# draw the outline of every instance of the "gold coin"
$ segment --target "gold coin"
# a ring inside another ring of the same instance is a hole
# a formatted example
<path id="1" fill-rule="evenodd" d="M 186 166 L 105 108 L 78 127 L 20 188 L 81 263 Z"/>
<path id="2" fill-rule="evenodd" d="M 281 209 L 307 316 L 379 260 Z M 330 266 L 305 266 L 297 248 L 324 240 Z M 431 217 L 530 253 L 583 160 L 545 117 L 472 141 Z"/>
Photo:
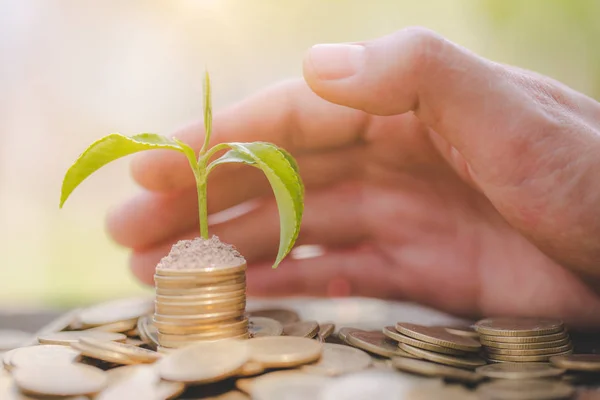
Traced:
<path id="1" fill-rule="evenodd" d="M 110 332 L 121 333 L 132 330 L 136 327 L 139 318 L 133 318 L 133 319 L 121 321 L 86 329 L 90 331 L 101 331 Z"/>
<path id="2" fill-rule="evenodd" d="M 134 360 L 139 363 L 152 363 L 160 359 L 161 355 L 154 351 L 130 345 L 124 343 L 101 341 L 88 338 L 81 338 L 80 343 L 100 349 L 120 354 Z"/>
<path id="3" fill-rule="evenodd" d="M 347 336 L 352 332 L 366 332 L 364 330 L 348 327 L 343 327 L 339 330 L 337 335 L 339 339 L 345 343 L 348 343 Z"/>
<path id="4" fill-rule="evenodd" d="M 261 374 L 265 371 L 265 369 L 263 365 L 259 363 L 251 361 L 250 361 L 246 363 L 238 373 L 238 376 L 244 376 L 242 377 L 251 376 L 255 376 Z"/>
<path id="5" fill-rule="evenodd" d="M 482 339 L 481 344 L 487 348 L 501 349 L 524 350 L 550 348 L 562 346 L 571 343 L 570 339 L 566 336 L 565 338 L 558 340 L 548 342 L 530 343 L 511 343 L 495 342 Z"/>
<path id="6" fill-rule="evenodd" d="M 100 360 L 106 362 L 113 363 L 121 365 L 128 365 L 139 364 L 139 362 L 121 354 L 99 348 L 92 346 L 86 344 L 81 342 L 76 342 L 69 345 L 74 349 L 78 351 L 85 356 L 96 360 Z"/>
<path id="7" fill-rule="evenodd" d="M 412 346 L 439 353 L 454 355 L 464 355 L 467 353 L 465 351 L 444 347 L 434 344 L 425 342 L 418 340 L 412 338 L 401 334 L 397 332 L 393 326 L 388 326 L 383 328 L 382 333 L 386 336 L 395 341 L 407 344 Z"/>
<path id="8" fill-rule="evenodd" d="M 391 360 L 392 366 L 400 370 L 411 373 L 432 377 L 441 377 L 446 379 L 470 383 L 475 383 L 480 381 L 484 378 L 477 373 L 463 369 L 445 365 L 441 365 L 433 362 L 417 359 L 412 359 L 404 357 L 393 357 Z"/>
<path id="9" fill-rule="evenodd" d="M 242 262 L 237 264 L 233 264 L 228 266 L 217 266 L 206 268 L 196 268 L 182 269 L 166 268 L 159 266 L 156 267 L 155 272 L 158 275 L 165 276 L 184 277 L 188 277 L 210 275 L 226 275 L 243 273 L 247 268 L 247 262 Z"/>
<path id="10" fill-rule="evenodd" d="M 169 382 L 161 379 L 156 370 L 153 366 L 145 365 L 134 365 L 115 368 L 108 371 L 110 385 L 94 398 L 94 400 L 113 400 L 136 399 L 170 399 L 179 396 L 185 389 L 185 384 L 177 382 Z"/>
<path id="11" fill-rule="evenodd" d="M 139 347 L 146 344 L 143 340 L 136 339 L 129 337 L 128 337 L 124 343 L 134 346 Z"/>
<path id="12" fill-rule="evenodd" d="M 216 331 L 236 331 L 249 327 L 249 322 L 247 318 L 241 319 L 237 318 L 235 319 L 227 320 L 214 323 L 207 323 L 199 325 L 183 325 L 176 323 L 154 321 L 153 324 L 161 333 L 177 335 L 204 333 Z"/>
<path id="13" fill-rule="evenodd" d="M 250 339 L 247 343 L 250 350 L 250 359 L 261 364 L 267 368 L 279 368 L 294 367 L 316 361 L 320 358 L 322 351 L 322 344 L 317 341 L 308 338 L 288 336 L 270 336 Z"/>
<path id="14" fill-rule="evenodd" d="M 486 361 L 479 357 L 474 355 L 470 355 L 459 357 L 448 355 L 432 352 L 411 346 L 403 343 L 398 343 L 399 348 L 412 355 L 418 358 L 446 365 L 463 368 L 473 369 L 479 366 L 486 364 Z"/>
<path id="15" fill-rule="evenodd" d="M 152 320 L 152 316 L 143 316 L 138 319 L 137 329 L 139 333 L 140 338 L 149 346 L 153 349 L 156 349 L 158 345 L 158 331 Z"/>
<path id="16" fill-rule="evenodd" d="M 231 311 L 210 313 L 191 315 L 174 315 L 154 314 L 154 322 L 163 322 L 168 323 L 181 324 L 182 326 L 189 325 L 212 324 L 237 318 L 241 318 L 244 314 L 244 310 Z"/>
<path id="17" fill-rule="evenodd" d="M 91 338 L 106 341 L 115 341 L 124 342 L 127 338 L 124 334 L 111 332 L 84 330 L 86 331 L 65 331 L 48 334 L 38 337 L 39 343 L 44 344 L 71 345 L 69 344 L 76 342 L 82 338 Z"/>
<path id="18" fill-rule="evenodd" d="M 21 348 L 17 348 L 12 350 L 7 351 L 2 354 L 2 359 L 5 372 L 6 371 L 11 371 L 13 367 L 12 360 L 12 356 L 15 352 L 15 351 L 20 349 Z M 38 347 L 36 346 L 30 346 L 33 347 Z M 63 347 L 65 346 L 60 346 Z"/>
<path id="19" fill-rule="evenodd" d="M 164 304 L 171 303 L 192 303 L 205 301 L 210 300 L 229 299 L 234 298 L 238 298 L 241 296 L 245 296 L 246 292 L 244 289 L 228 292 L 224 292 L 208 293 L 193 295 L 156 295 L 156 301 Z"/>
<path id="20" fill-rule="evenodd" d="M 249 333 L 246 333 L 241 334 L 229 333 L 218 337 L 192 340 L 180 341 L 168 341 L 166 340 L 161 342 L 161 347 L 166 348 L 177 349 L 182 348 L 194 343 L 205 343 L 221 341 L 226 340 L 245 340 L 249 338 Z"/>
<path id="21" fill-rule="evenodd" d="M 299 369 L 304 372 L 332 376 L 336 376 L 359 371 L 368 368 L 372 362 L 371 356 L 362 350 L 350 346 L 328 343 L 324 343 L 321 356 L 319 360 L 311 364 L 304 365 Z"/>
<path id="22" fill-rule="evenodd" d="M 108 378 L 105 372 L 98 368 L 82 364 L 63 364 L 59 365 L 48 365 L 28 366 L 24 368 L 16 368 L 13 373 L 13 377 L 16 384 L 24 393 L 29 394 L 47 396 L 61 396 L 92 395 L 97 393 L 107 387 L 108 383 Z"/>
<path id="23" fill-rule="evenodd" d="M 560 340 L 569 339 L 568 334 L 564 331 L 562 331 L 557 333 L 545 335 L 535 336 L 502 336 L 480 335 L 480 342 L 487 342 L 519 344 L 532 343 L 543 343 Z"/>
<path id="24" fill-rule="evenodd" d="M 485 356 L 491 361 L 497 361 L 520 362 L 548 362 L 551 357 L 555 356 L 568 355 L 572 354 L 573 350 L 568 350 L 563 352 L 551 354 L 542 355 L 520 356 L 515 355 L 511 355 L 491 354 L 489 353 Z"/>
<path id="25" fill-rule="evenodd" d="M 349 345 L 357 347 L 370 353 L 389 358 L 396 356 L 404 356 L 412 358 L 413 356 L 399 348 L 396 343 L 388 338 L 381 332 L 370 332 L 358 330 L 347 331 L 346 341 Z"/>
<path id="26" fill-rule="evenodd" d="M 258 317 L 250 316 L 249 321 L 248 328 L 252 338 L 253 337 L 277 336 L 281 336 L 283 332 L 283 327 L 281 323 L 275 319 L 263 317 Z"/>
<path id="27" fill-rule="evenodd" d="M 209 286 L 202 287 L 190 289 L 184 289 L 185 296 L 194 296 L 208 294 L 225 293 L 229 293 L 241 290 L 245 291 L 246 283 L 242 282 L 243 283 L 231 284 L 213 284 Z M 156 287 L 155 291 L 157 295 L 166 296 L 182 296 L 182 289 L 177 289 Z"/>
<path id="28" fill-rule="evenodd" d="M 470 352 L 478 352 L 482 345 L 477 340 L 468 337 L 455 335 L 448 332 L 445 329 L 408 323 L 397 323 L 395 327 L 399 333 L 420 341 L 434 344 L 443 347 Z"/>
<path id="29" fill-rule="evenodd" d="M 259 377 L 255 377 L 253 378 L 237 379 L 235 383 L 236 388 L 243 392 L 247 394 L 251 394 L 254 383 Z M 279 379 L 283 379 L 287 376 L 291 375 L 295 375 L 302 372 L 295 370 L 282 370 L 278 371 L 270 372 L 262 376 L 274 376 Z"/>
<path id="30" fill-rule="evenodd" d="M 283 325 L 283 331 L 284 335 L 289 336 L 293 336 L 310 338 L 314 338 L 317 334 L 319 329 L 319 325 L 317 321 L 302 321 L 289 324 Z"/>
<path id="31" fill-rule="evenodd" d="M 323 324 L 319 324 L 319 328 L 317 336 L 320 341 L 323 342 L 334 332 L 335 328 L 335 324 L 331 323 L 321 323 Z"/>
<path id="32" fill-rule="evenodd" d="M 469 337 L 474 339 L 478 339 L 479 335 L 477 331 L 475 331 L 472 327 L 468 326 L 443 326 L 442 328 L 449 332 L 449 333 L 460 336 L 464 336 Z"/>
<path id="33" fill-rule="evenodd" d="M 172 352 L 163 357 L 157 364 L 159 374 L 164 380 L 198 384 L 219 381 L 235 375 L 250 359 L 250 352 L 247 343 L 251 341 L 228 340 L 213 342 L 198 342 Z"/>
<path id="34" fill-rule="evenodd" d="M 556 367 L 572 371 L 580 371 L 584 372 L 589 371 L 597 372 L 600 371 L 600 354 L 575 354 L 571 355 L 554 356 L 549 359 L 550 363 Z"/>
<path id="35" fill-rule="evenodd" d="M 169 277 L 154 275 L 155 285 L 162 288 L 183 289 L 192 289 L 216 284 L 227 285 L 233 285 L 247 282 L 246 281 L 245 275 L 238 276 L 234 275 L 214 276 L 210 276 L 199 278 L 194 278 L 192 279 L 184 277 Z"/>
<path id="36" fill-rule="evenodd" d="M 565 370 L 553 367 L 545 363 L 510 363 L 501 363 L 485 365 L 477 368 L 476 372 L 481 375 L 489 378 L 504 379 L 535 379 L 556 377 L 565 373 Z"/>
<path id="37" fill-rule="evenodd" d="M 564 399 L 571 398 L 576 391 L 573 387 L 563 382 L 546 379 L 532 380 L 506 380 L 502 379 L 492 381 L 478 386 L 476 393 L 480 394 L 483 398 L 490 399 L 536 400 L 555 399 Z"/>
<path id="38" fill-rule="evenodd" d="M 169 334 L 164 334 L 159 331 L 158 335 L 159 343 L 168 347 L 171 347 L 165 343 L 205 340 L 211 340 L 230 337 L 235 336 L 239 336 L 248 332 L 247 328 L 241 328 L 237 330 L 217 331 L 218 330 L 194 334 L 175 335 Z"/>
<path id="39" fill-rule="evenodd" d="M 564 330 L 564 325 L 562 321 L 554 319 L 542 318 L 489 318 L 478 321 L 475 325 L 475 329 L 480 335 L 503 336 L 519 337 L 524 336 L 534 336 L 547 335 L 560 332 Z"/>
<path id="40" fill-rule="evenodd" d="M 83 328 L 89 328 L 121 321 L 125 320 L 129 320 L 143 316 L 152 312 L 154 307 L 153 298 L 143 297 L 141 298 L 137 297 L 135 298 L 127 298 L 110 301 L 98 304 L 81 310 L 78 316 L 78 320 L 82 325 Z"/>
<path id="41" fill-rule="evenodd" d="M 284 309 L 275 308 L 271 309 L 261 309 L 248 312 L 248 317 L 264 317 L 274 319 L 278 321 L 283 325 L 285 325 L 300 321 L 299 315 L 295 311 L 288 309 Z"/>
<path id="42" fill-rule="evenodd" d="M 31 333 L 26 332 L 18 330 L 6 329 L 0 329 L 0 351 L 6 351 L 25 345 L 31 341 L 33 337 Z"/>
<path id="43" fill-rule="evenodd" d="M 155 309 L 157 314 L 172 315 L 184 315 L 210 313 L 232 311 L 241 310 L 245 310 L 246 304 L 245 297 L 240 297 L 242 298 L 228 300 L 223 302 L 210 302 L 194 304 L 177 304 L 173 303 L 167 304 L 156 303 Z"/>
<path id="44" fill-rule="evenodd" d="M 295 399 L 317 399 L 325 385 L 330 382 L 331 378 L 323 376 L 307 374 L 300 372 L 296 372 L 296 374 L 288 374 L 284 376 L 277 376 L 270 374 L 263 375 L 255 379 L 252 384 L 250 396 L 254 399 L 261 400 L 286 398 L 290 400 Z"/>
<path id="45" fill-rule="evenodd" d="M 5 365 L 9 365 L 9 368 L 17 367 L 23 368 L 31 366 L 35 366 L 72 364 L 80 359 L 80 353 L 69 347 L 61 345 L 36 345 L 18 348 L 6 353 L 3 358 Z"/>
<path id="46" fill-rule="evenodd" d="M 501 355 L 524 356 L 547 355 L 561 353 L 568 350 L 572 350 L 572 346 L 569 342 L 569 344 L 557 347 L 552 348 L 532 349 L 517 350 L 511 349 L 502 349 L 490 348 L 492 347 L 486 349 L 487 353 L 491 355 Z"/>

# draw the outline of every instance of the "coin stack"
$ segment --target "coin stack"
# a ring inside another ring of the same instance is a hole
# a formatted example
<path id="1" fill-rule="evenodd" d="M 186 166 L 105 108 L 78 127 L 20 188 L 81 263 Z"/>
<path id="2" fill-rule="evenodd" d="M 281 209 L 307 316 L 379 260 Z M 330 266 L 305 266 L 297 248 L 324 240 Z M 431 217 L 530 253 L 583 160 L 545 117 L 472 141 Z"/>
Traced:
<path id="1" fill-rule="evenodd" d="M 478 321 L 475 325 L 475 329 L 479 333 L 485 356 L 491 362 L 548 362 L 551 357 L 572 354 L 573 350 L 572 343 L 563 322 L 559 320 L 538 318 L 489 318 Z"/>
<path id="2" fill-rule="evenodd" d="M 153 321 L 158 333 L 158 344 L 165 350 L 182 347 L 195 342 L 234 338 L 243 339 L 248 337 L 248 321 L 245 317 L 246 297 L 246 262 L 233 248 L 220 242 L 217 237 L 208 240 L 198 239 L 191 241 L 181 241 L 174 245 L 169 255 L 162 259 L 157 266 L 154 277 L 156 293 Z"/>

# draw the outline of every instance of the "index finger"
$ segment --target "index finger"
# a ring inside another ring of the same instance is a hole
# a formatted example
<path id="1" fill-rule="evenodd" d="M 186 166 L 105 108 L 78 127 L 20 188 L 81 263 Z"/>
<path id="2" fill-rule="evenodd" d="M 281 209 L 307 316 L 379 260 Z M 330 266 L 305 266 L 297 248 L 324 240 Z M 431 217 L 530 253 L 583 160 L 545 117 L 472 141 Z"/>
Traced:
<path id="1" fill-rule="evenodd" d="M 210 145 L 229 142 L 243 142 L 264 141 L 272 143 L 294 154 L 324 151 L 347 146 L 360 141 L 368 117 L 364 112 L 333 104 L 324 100 L 313 92 L 303 80 L 295 80 L 280 84 L 259 93 L 215 115 Z M 135 157 L 131 166 L 134 179 L 145 188 L 154 191 L 166 191 L 182 189 L 196 184 L 187 159 L 180 154 L 166 150 L 155 150 L 150 152 L 142 153 Z M 198 151 L 204 140 L 204 131 L 203 122 L 199 121 L 177 132 L 173 136 L 186 143 Z M 215 169 L 213 174 L 218 175 L 222 171 Z"/>

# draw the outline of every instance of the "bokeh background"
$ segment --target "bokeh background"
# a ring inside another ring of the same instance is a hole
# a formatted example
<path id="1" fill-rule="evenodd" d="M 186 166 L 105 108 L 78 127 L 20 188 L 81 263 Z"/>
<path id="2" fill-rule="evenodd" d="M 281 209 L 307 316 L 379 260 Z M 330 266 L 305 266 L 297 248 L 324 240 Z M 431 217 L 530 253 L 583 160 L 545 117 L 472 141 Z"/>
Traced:
<path id="1" fill-rule="evenodd" d="M 117 131 L 122 133 L 155 132 L 168 135 L 181 126 L 202 115 L 202 74 L 207 65 L 212 75 L 215 110 L 221 108 L 280 80 L 301 76 L 301 60 L 306 50 L 315 43 L 355 41 L 378 37 L 410 25 L 426 26 L 489 58 L 544 73 L 600 100 L 600 0 L 302 0 L 298 1 L 278 0 L 0 0 L 0 307 L 66 306 L 149 291 L 135 281 L 128 271 L 128 252 L 114 244 L 104 232 L 104 217 L 108 208 L 135 193 L 138 189 L 129 176 L 128 159 L 119 160 L 96 173 L 77 190 L 62 211 L 57 208 L 63 173 L 88 144 L 106 134 Z"/>

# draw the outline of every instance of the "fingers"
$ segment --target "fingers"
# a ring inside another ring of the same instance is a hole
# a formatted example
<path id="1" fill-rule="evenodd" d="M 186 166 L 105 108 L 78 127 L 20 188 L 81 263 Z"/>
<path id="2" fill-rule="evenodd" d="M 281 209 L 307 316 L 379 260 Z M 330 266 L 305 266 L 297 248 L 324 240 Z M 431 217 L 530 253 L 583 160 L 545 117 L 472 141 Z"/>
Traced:
<path id="1" fill-rule="evenodd" d="M 136 249 L 143 249 L 194 230 L 198 225 L 197 193 L 195 186 L 172 193 L 143 192 L 110 212 L 107 218 L 107 230 L 115 241 L 122 245 Z M 208 179 L 208 213 L 212 214 L 226 210 L 237 205 L 262 196 L 272 196 L 272 189 L 260 170 L 243 165 L 225 165 L 217 167 Z M 357 176 L 363 165 L 364 148 L 354 146 L 329 152 L 303 155 L 297 158 L 305 186 L 309 190 L 330 186 L 344 180 L 351 180 Z"/>
<path id="2" fill-rule="evenodd" d="M 360 208 L 361 186 L 354 182 L 318 191 L 307 191 L 304 215 L 297 244 L 316 244 L 336 247 L 352 245 L 365 239 L 367 232 L 364 224 L 361 220 L 362 212 Z M 275 199 L 269 198 L 258 207 L 238 217 L 209 227 L 210 234 L 218 236 L 222 241 L 234 245 L 240 253 L 244 255 L 249 265 L 260 262 L 273 264 L 277 253 L 280 237 L 279 217 Z M 179 240 L 192 239 L 198 236 L 198 229 L 196 228 L 151 247 L 134 251 L 131 261 L 133 273 L 144 282 L 151 284 L 156 264 L 169 253 L 171 246 Z"/>
<path id="3" fill-rule="evenodd" d="M 293 81 L 276 86 L 249 98 L 236 105 L 216 114 L 213 123 L 213 133 L 211 137 L 211 146 L 217 143 L 267 141 L 284 148 L 296 156 L 303 153 L 316 152 L 352 145 L 358 142 L 366 121 L 366 115 L 361 112 L 332 104 L 315 95 L 303 81 Z M 182 154 L 172 151 L 155 150 L 136 155 L 132 164 L 132 175 L 137 182 L 148 190 L 157 191 L 168 191 L 194 186 L 194 179 L 186 159 Z M 204 132 L 202 122 L 191 125 L 173 135 L 198 150 L 202 145 Z"/>
<path id="4" fill-rule="evenodd" d="M 600 255 L 600 245 L 588 239 L 600 236 L 600 219 L 589 217 L 597 214 L 600 192 L 592 183 L 600 173 L 600 121 L 590 123 L 600 106 L 549 80 L 544 80 L 481 58 L 427 30 L 411 28 L 368 42 L 354 44 L 314 46 L 308 53 L 304 63 L 304 75 L 310 87 L 321 97 L 331 102 L 379 115 L 401 114 L 411 111 L 450 145 L 442 154 L 458 172 L 486 195 L 502 216 L 556 260 L 585 274 L 600 277 L 597 265 Z"/>
<path id="5" fill-rule="evenodd" d="M 282 262 L 278 268 L 273 270 L 269 264 L 256 265 L 247 270 L 247 291 L 248 295 L 267 296 L 330 296 L 334 297 L 357 296 L 368 296 L 382 298 L 401 298 L 400 292 L 389 280 L 390 275 L 395 273 L 392 267 L 378 251 L 371 247 L 364 247 L 329 250 L 324 254 L 315 258 L 299 259 L 288 258 Z"/>

